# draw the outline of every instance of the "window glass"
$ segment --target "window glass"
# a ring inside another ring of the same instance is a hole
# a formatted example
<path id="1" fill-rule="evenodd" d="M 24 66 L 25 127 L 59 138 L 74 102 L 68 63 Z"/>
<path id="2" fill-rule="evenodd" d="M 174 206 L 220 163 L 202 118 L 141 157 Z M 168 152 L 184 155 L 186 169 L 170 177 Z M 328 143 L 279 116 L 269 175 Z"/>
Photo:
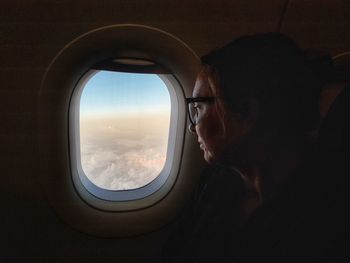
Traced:
<path id="1" fill-rule="evenodd" d="M 171 103 L 168 89 L 163 81 L 155 74 L 126 73 L 105 71 L 99 71 L 92 76 L 83 88 L 80 101 L 79 119 L 80 129 L 80 152 L 81 166 L 88 179 L 94 184 L 104 189 L 113 190 L 127 190 L 139 188 L 148 184 L 158 176 L 165 165 L 169 132 Z"/>

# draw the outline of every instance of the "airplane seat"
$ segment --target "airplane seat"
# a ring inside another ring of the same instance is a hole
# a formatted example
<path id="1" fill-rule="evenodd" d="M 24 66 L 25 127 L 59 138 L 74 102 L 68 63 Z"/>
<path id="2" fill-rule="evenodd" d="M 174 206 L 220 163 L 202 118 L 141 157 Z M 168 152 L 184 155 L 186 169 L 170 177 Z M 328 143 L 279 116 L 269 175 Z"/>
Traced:
<path id="1" fill-rule="evenodd" d="M 340 155 L 344 156 L 348 156 L 350 149 L 350 85 L 346 85 L 340 93 L 336 98 L 329 110 L 321 126 L 319 134 L 320 140 L 320 148 L 321 154 L 325 154 L 327 158 L 328 157 L 334 159 L 335 156 L 340 157 Z"/>
<path id="2" fill-rule="evenodd" d="M 349 155 L 350 149 L 350 96 L 350 52 L 347 52 L 333 58 L 334 65 L 338 73 L 335 77 L 335 82 L 338 82 L 336 95 L 325 115 L 319 131 L 320 153 L 322 157 L 338 163 L 344 158 Z"/>
<path id="3" fill-rule="evenodd" d="M 327 233 L 328 242 L 328 246 L 319 262 L 345 262 L 344 257 L 349 260 L 349 256 L 346 251 L 350 243 L 350 210 L 348 205 L 350 201 L 350 197 L 348 193 L 350 182 L 350 169 L 349 165 L 350 161 L 350 83 L 349 77 L 350 67 L 350 52 L 345 54 L 347 58 L 341 57 L 341 69 L 343 77 L 337 80 L 342 86 L 341 90 L 335 98 L 329 108 L 324 118 L 319 131 L 319 166 L 324 182 L 326 197 L 324 204 L 324 208 L 328 215 L 328 225 L 324 225 L 322 231 Z M 334 63 L 337 68 L 336 59 Z"/>

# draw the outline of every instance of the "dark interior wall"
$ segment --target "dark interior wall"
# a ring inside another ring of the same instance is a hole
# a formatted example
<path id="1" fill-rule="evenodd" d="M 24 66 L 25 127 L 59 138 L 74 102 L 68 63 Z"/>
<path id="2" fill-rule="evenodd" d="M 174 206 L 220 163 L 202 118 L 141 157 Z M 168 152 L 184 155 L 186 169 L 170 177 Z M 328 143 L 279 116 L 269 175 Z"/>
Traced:
<path id="1" fill-rule="evenodd" d="M 300 45 L 306 49 L 313 49 L 329 51 L 333 55 L 348 51 L 350 51 L 350 33 L 349 29 L 350 23 L 350 1 L 338 0 L 320 0 L 314 1 L 292 0 L 289 3 L 287 11 L 281 29 L 281 31 L 296 40 Z"/>
<path id="2" fill-rule="evenodd" d="M 39 179 L 38 158 L 38 148 L 36 134 L 36 112 L 38 91 L 45 70 L 56 54 L 68 43 L 85 32 L 103 26 L 122 23 L 134 23 L 157 27 L 175 35 L 191 46 L 200 55 L 224 44 L 235 37 L 244 34 L 276 30 L 286 1 L 246 1 L 218 0 L 194 1 L 182 0 L 173 1 L 165 0 L 111 0 L 107 1 L 81 0 L 3 0 L 0 4 L 0 129 L 1 199 L 3 203 L 0 223 L 2 250 L 0 257 L 0 262 L 15 261 L 60 262 L 104 262 L 108 260 L 114 260 L 118 262 L 139 262 L 143 259 L 159 259 L 159 250 L 169 228 L 135 238 L 121 239 L 106 239 L 89 236 L 74 230 L 61 222 L 47 202 Z M 288 8 L 282 30 L 301 42 L 304 47 L 320 47 L 339 52 L 344 50 L 349 46 L 350 36 L 346 29 L 350 17 L 344 17 L 344 5 L 349 12 L 347 1 L 312 1 L 316 4 L 303 4 L 310 1 L 291 1 Z"/>

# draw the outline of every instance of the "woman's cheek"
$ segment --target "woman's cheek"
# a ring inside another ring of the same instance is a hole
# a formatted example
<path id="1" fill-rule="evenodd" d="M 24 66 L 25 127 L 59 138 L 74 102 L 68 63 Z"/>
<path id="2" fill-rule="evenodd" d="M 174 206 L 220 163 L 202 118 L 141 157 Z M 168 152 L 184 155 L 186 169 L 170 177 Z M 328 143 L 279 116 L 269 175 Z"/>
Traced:
<path id="1" fill-rule="evenodd" d="M 198 138 L 198 142 L 200 143 L 200 147 L 204 152 L 204 157 L 206 161 L 210 163 L 212 161 L 220 154 L 220 150 L 225 142 L 222 139 L 222 126 L 215 108 L 210 108 L 207 113 L 202 117 L 200 121 L 196 127 L 196 131 Z"/>

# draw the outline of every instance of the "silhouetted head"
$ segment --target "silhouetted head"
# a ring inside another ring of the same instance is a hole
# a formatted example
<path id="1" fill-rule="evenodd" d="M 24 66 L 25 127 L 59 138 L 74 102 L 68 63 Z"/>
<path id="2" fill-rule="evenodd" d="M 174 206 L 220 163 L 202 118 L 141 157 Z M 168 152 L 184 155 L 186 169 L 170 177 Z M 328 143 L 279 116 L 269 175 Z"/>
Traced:
<path id="1" fill-rule="evenodd" d="M 203 68 L 198 76 L 193 96 L 215 97 L 214 102 L 203 102 L 202 116 L 195 125 L 190 126 L 190 130 L 197 133 L 199 142 L 205 153 L 205 157 L 208 162 L 215 161 L 223 157 L 222 153 L 229 146 L 231 150 L 237 148 L 237 153 L 234 158 L 248 159 L 256 153 L 258 144 L 270 147 L 283 147 L 290 143 L 294 143 L 303 139 L 319 120 L 318 104 L 319 84 L 315 78 L 309 63 L 303 51 L 290 39 L 278 33 L 268 33 L 242 37 L 232 42 L 220 49 L 212 52 L 202 58 Z"/>

